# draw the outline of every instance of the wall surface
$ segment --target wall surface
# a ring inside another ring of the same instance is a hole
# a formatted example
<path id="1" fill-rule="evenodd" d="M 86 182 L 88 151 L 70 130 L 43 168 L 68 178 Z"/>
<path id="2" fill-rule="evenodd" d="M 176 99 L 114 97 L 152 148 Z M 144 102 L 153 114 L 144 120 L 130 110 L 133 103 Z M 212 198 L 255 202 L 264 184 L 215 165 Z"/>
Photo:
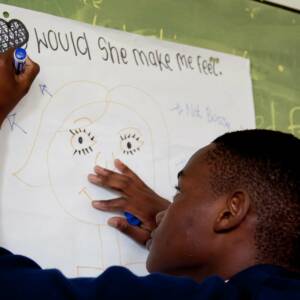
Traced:
<path id="1" fill-rule="evenodd" d="M 252 67 L 252 80 L 253 80 L 257 127 L 281 130 L 291 132 L 300 137 L 300 14 L 270 6 L 266 4 L 248 0 L 150 0 L 17 0 L 1 0 L 1 3 L 9 4 L 44 12 L 97 25 L 109 27 L 144 35 L 154 36 L 161 39 L 212 49 L 250 58 Z"/>

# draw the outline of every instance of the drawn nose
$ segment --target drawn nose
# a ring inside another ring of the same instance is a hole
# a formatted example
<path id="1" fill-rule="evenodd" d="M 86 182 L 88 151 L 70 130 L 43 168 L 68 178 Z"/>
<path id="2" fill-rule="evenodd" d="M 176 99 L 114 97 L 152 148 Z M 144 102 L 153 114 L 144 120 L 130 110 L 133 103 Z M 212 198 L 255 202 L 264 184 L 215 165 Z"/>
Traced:
<path id="1" fill-rule="evenodd" d="M 101 159 L 100 161 L 101 157 L 101 152 L 97 152 L 95 156 L 94 166 L 95 165 L 101 165 Z"/>
<path id="2" fill-rule="evenodd" d="M 113 152 L 105 154 L 101 152 L 97 152 L 96 156 L 95 157 L 95 165 L 98 165 L 105 168 L 112 170 L 116 169 L 115 168 L 114 164 L 115 156 Z"/>

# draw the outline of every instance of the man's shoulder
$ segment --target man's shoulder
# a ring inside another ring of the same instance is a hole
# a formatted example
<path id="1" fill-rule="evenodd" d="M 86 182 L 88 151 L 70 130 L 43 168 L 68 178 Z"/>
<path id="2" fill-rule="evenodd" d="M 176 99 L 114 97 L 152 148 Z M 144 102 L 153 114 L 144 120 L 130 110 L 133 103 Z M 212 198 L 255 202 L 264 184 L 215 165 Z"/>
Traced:
<path id="1" fill-rule="evenodd" d="M 215 276 L 210 277 L 201 284 L 188 277 L 181 276 L 181 277 L 168 275 L 160 273 L 153 273 L 146 276 L 137 276 L 127 269 L 122 267 L 110 267 L 101 276 L 108 284 L 113 282 L 119 289 L 119 291 L 123 289 L 125 296 L 129 294 L 134 294 L 137 299 L 144 298 L 146 295 L 148 299 L 200 299 L 219 299 L 217 295 L 221 296 L 224 292 L 225 284 L 221 277 Z"/>
<path id="2" fill-rule="evenodd" d="M 224 283 L 222 279 L 218 277 L 214 277 L 207 280 L 205 284 L 200 284 L 188 277 L 178 277 L 155 273 L 145 276 L 137 276 L 127 269 L 123 267 L 111 267 L 95 278 L 78 278 L 70 279 L 65 277 L 59 270 L 53 269 L 43 270 L 33 261 L 26 257 L 13 254 L 3 249 L 0 249 L 0 284 L 1 296 L 5 296 L 4 299 L 23 299 L 22 297 L 29 299 L 68 299 L 73 297 L 83 299 L 113 299 L 122 298 L 139 299 L 143 298 L 150 299 L 171 299 L 175 300 L 184 299 L 209 299 L 213 296 L 221 295 L 224 290 Z M 217 300 L 220 297 L 212 297 Z"/>
<path id="3" fill-rule="evenodd" d="M 275 266 L 267 265 L 259 265 L 251 267 L 235 275 L 226 283 L 219 276 L 212 276 L 205 279 L 201 284 L 188 277 L 178 277 L 155 273 L 141 277 L 137 276 L 124 267 L 115 266 L 108 269 L 96 278 L 83 278 L 69 279 L 57 270 L 43 270 L 32 260 L 23 256 L 15 255 L 0 247 L 0 289 L 3 295 L 8 296 L 12 299 L 21 299 L 25 294 L 33 299 L 53 299 L 54 294 L 56 299 L 63 299 L 71 295 L 84 299 L 98 299 L 101 295 L 101 299 L 113 299 L 118 297 L 136 299 L 144 298 L 151 299 L 227 299 L 270 299 L 274 300 L 281 299 L 300 299 L 300 275 Z M 34 285 L 38 289 L 32 289 Z"/>
<path id="4" fill-rule="evenodd" d="M 300 273 L 290 271 L 278 266 L 270 265 L 256 265 L 245 270 L 237 274 L 230 279 L 227 284 L 234 287 L 238 292 L 240 296 L 245 298 L 270 299 L 274 300 L 279 299 L 300 299 Z"/>

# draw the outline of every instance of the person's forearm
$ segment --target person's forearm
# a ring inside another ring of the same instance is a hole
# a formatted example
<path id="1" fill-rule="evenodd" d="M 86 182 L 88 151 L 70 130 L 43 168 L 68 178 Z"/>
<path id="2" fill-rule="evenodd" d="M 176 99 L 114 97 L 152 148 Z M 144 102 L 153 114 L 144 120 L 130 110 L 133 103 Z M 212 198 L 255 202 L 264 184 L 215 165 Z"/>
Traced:
<path id="1" fill-rule="evenodd" d="M 25 67 L 24 72 L 16 76 L 14 68 L 12 66 L 14 49 L 10 49 L 4 53 L 0 53 L 0 125 L 1 127 L 4 121 L 7 116 L 14 108 L 25 95 L 29 89 L 33 81 L 37 75 L 39 71 L 39 66 L 28 58 L 27 58 Z"/>
<path id="2" fill-rule="evenodd" d="M 6 113 L 4 109 L 0 109 L 0 130 L 2 127 L 3 123 L 5 120 L 8 114 L 9 113 Z"/>
<path id="3" fill-rule="evenodd" d="M 6 117 L 1 111 L 0 113 L 0 130 L 2 127 L 2 125 L 4 121 L 6 118 Z"/>

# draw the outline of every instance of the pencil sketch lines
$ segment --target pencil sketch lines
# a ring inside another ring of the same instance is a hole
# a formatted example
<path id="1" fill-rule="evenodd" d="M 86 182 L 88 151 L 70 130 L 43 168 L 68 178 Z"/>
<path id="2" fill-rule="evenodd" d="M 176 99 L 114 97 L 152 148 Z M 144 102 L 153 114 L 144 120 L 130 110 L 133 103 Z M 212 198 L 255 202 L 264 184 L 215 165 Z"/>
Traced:
<path id="1" fill-rule="evenodd" d="M 27 134 L 27 130 L 26 132 L 16 121 L 16 117 L 17 113 L 12 113 L 7 116 L 7 120 L 9 124 L 9 126 L 12 132 L 15 128 L 18 128 L 22 133 Z"/>

